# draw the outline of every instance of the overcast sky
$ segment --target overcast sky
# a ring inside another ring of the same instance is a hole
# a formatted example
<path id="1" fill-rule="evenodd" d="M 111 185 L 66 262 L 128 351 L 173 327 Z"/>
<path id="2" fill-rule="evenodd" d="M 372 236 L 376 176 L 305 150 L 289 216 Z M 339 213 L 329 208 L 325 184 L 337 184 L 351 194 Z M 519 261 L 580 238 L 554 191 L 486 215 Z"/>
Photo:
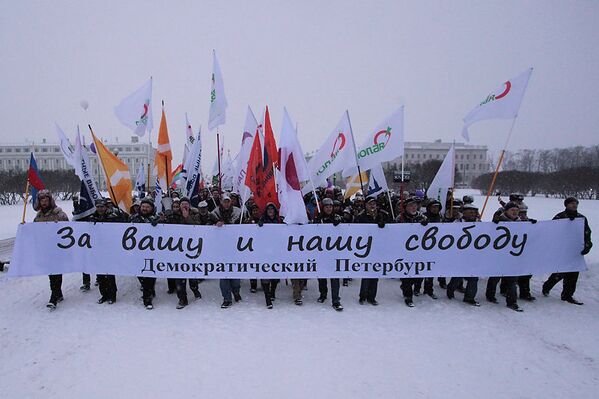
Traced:
<path id="1" fill-rule="evenodd" d="M 461 141 L 462 118 L 492 90 L 532 65 L 534 70 L 509 149 L 562 147 L 599 144 L 599 2 L 595 1 L 233 1 L 1 1 L 0 26 L 0 143 L 47 139 L 55 141 L 54 121 L 73 137 L 76 125 L 91 123 L 99 137 L 129 141 L 131 133 L 117 121 L 112 108 L 153 75 L 155 127 L 159 125 L 159 101 L 164 98 L 171 141 L 177 160 L 182 154 L 185 127 L 184 114 L 188 111 L 193 127 L 206 126 L 208 116 L 212 49 L 216 50 L 221 65 L 229 106 L 222 134 L 232 154 L 238 152 L 247 104 L 259 115 L 268 104 L 277 138 L 285 105 L 299 127 L 299 137 L 305 151 L 315 150 L 335 126 L 345 108 L 349 110 L 358 144 L 370 129 L 401 104 L 406 106 L 405 138 L 411 141 L 440 139 Z M 493 151 L 502 147 L 510 121 L 487 121 L 471 126 L 471 144 L 487 144 Z M 215 137 L 204 128 L 203 142 L 208 166 L 214 158 Z M 90 102 L 87 112 L 80 107 L 81 99 Z"/>

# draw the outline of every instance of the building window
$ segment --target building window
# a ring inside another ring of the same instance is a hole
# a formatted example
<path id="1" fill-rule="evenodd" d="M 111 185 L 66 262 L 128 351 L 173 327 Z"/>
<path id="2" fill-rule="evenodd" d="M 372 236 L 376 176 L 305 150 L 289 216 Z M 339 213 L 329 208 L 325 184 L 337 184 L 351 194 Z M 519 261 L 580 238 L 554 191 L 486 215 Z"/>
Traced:
<path id="1" fill-rule="evenodd" d="M 43 153 L 48 152 L 48 149 L 47 148 L 43 148 L 42 147 L 41 152 L 45 152 Z"/>
<path id="2" fill-rule="evenodd" d="M 134 151 L 137 152 L 141 151 L 140 150 L 140 147 L 134 147 Z"/>
<path id="3" fill-rule="evenodd" d="M 464 155 L 462 153 L 460 156 L 461 161 L 462 160 L 464 159 Z"/>
<path id="4" fill-rule="evenodd" d="M 8 148 L 7 147 L 6 152 L 12 152 L 12 148 Z"/>
<path id="5" fill-rule="evenodd" d="M 466 157 L 467 160 L 471 159 L 470 158 L 469 154 L 467 154 Z"/>
<path id="6" fill-rule="evenodd" d="M 466 164 L 466 170 L 469 170 L 469 164 Z"/>
<path id="7" fill-rule="evenodd" d="M 21 148 L 15 148 L 15 152 L 20 153 L 21 152 Z"/>

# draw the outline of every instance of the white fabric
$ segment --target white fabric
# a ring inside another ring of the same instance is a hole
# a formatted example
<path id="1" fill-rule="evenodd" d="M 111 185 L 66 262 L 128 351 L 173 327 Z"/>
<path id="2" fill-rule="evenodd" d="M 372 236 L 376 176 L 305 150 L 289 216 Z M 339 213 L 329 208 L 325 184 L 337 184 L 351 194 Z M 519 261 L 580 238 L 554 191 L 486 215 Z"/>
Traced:
<path id="1" fill-rule="evenodd" d="M 430 199 L 435 199 L 441 202 L 442 207 L 445 212 L 446 209 L 447 193 L 449 189 L 454 187 L 455 163 L 455 146 L 452 144 L 431 184 L 427 190 L 427 197 Z"/>
<path id="2" fill-rule="evenodd" d="M 247 169 L 254 137 L 258 128 L 258 123 L 250 107 L 248 106 L 246 114 L 246 118 L 241 143 L 240 150 L 237 159 L 236 169 L 233 184 L 233 191 L 240 193 L 243 197 L 244 192 L 246 191 L 245 180 L 247 173 Z"/>
<path id="3" fill-rule="evenodd" d="M 208 126 L 209 130 L 212 130 L 218 126 L 225 123 L 226 119 L 226 114 L 227 102 L 224 90 L 224 85 L 219 63 L 216 56 L 216 54 L 213 50 L 213 67 L 211 91 L 211 101 L 210 105 Z"/>
<path id="4" fill-rule="evenodd" d="M 153 128 L 152 103 L 152 78 L 150 78 L 143 86 L 121 101 L 121 103 L 115 107 L 114 111 L 117 118 L 121 123 L 130 129 L 139 136 L 143 136 L 147 131 L 151 131 Z"/>
<path id="5" fill-rule="evenodd" d="M 368 196 L 374 195 L 378 195 L 385 192 L 390 191 L 388 187 L 382 166 L 379 164 L 375 166 L 370 170 L 370 175 L 368 185 Z"/>

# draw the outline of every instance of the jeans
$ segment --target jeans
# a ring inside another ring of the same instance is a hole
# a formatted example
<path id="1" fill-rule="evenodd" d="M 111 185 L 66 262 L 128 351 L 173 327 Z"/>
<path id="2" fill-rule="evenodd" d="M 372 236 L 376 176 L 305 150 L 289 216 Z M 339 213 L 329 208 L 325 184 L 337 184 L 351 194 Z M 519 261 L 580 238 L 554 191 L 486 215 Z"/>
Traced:
<path id="1" fill-rule="evenodd" d="M 572 298 L 576 290 L 578 277 L 579 277 L 579 272 L 567 272 L 563 273 L 555 273 L 551 275 L 543 285 L 543 292 L 549 292 L 559 281 L 563 279 L 563 287 L 561 295 L 561 299 L 567 299 Z"/>
<path id="2" fill-rule="evenodd" d="M 220 279 L 219 283 L 222 296 L 225 301 L 232 302 L 232 294 L 239 294 L 240 290 L 241 282 L 240 284 L 240 279 Z"/>
<path id="3" fill-rule="evenodd" d="M 293 294 L 293 299 L 294 301 L 301 300 L 302 297 L 301 292 L 305 286 L 307 281 L 306 279 L 291 279 L 292 288 Z"/>
<path id="4" fill-rule="evenodd" d="M 466 286 L 464 298 L 464 301 L 470 301 L 475 299 L 477 293 L 477 289 L 478 277 L 466 277 Z M 449 282 L 447 288 L 447 292 L 453 294 L 458 287 L 463 283 L 463 278 L 459 277 L 452 277 Z"/>
<path id="5" fill-rule="evenodd" d="M 486 292 L 486 296 L 488 299 L 495 298 L 496 293 L 497 285 L 500 279 L 504 282 L 506 291 L 506 302 L 507 306 L 517 305 L 517 283 L 518 277 L 508 276 L 502 277 L 490 277 L 487 284 Z"/>

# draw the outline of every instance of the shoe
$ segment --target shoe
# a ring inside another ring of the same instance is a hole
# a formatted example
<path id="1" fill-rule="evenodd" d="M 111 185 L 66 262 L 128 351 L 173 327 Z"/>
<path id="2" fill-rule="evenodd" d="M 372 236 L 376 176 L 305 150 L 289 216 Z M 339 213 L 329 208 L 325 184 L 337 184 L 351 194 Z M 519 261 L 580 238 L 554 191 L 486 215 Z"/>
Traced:
<path id="1" fill-rule="evenodd" d="M 463 302 L 469 304 L 473 306 L 478 307 L 480 306 L 480 303 L 473 299 L 464 299 Z"/>
<path id="2" fill-rule="evenodd" d="M 367 302 L 374 306 L 378 306 L 379 304 L 376 300 L 372 299 L 374 300 L 370 300 Z"/>
<path id="3" fill-rule="evenodd" d="M 343 307 L 340 303 L 336 302 L 338 303 L 333 303 L 332 306 L 336 311 L 343 311 Z"/>
<path id="4" fill-rule="evenodd" d="M 494 297 L 488 297 L 486 298 L 488 302 L 494 303 L 497 304 L 498 302 L 498 300 Z"/>
<path id="5" fill-rule="evenodd" d="M 349 282 L 344 280 L 342 284 L 342 286 L 346 287 L 350 284 L 347 283 Z"/>
<path id="6" fill-rule="evenodd" d="M 324 296 L 320 296 L 317 300 L 318 303 L 324 303 L 326 299 L 326 297 Z"/>
<path id="7" fill-rule="evenodd" d="M 543 296 L 548 297 L 550 292 L 550 290 L 548 290 L 544 287 L 543 286 L 542 291 Z"/>
<path id="8" fill-rule="evenodd" d="M 90 291 L 90 286 L 89 284 L 85 284 L 80 287 L 80 289 L 83 293 L 84 292 Z"/>
<path id="9" fill-rule="evenodd" d="M 572 297 L 562 297 L 562 301 L 566 301 L 566 302 L 577 305 L 583 305 L 583 302 L 581 302 L 577 300 Z"/>
<path id="10" fill-rule="evenodd" d="M 176 308 L 177 309 L 182 309 L 187 306 L 187 303 L 184 301 L 182 301 L 180 300 L 177 305 Z"/>
<path id="11" fill-rule="evenodd" d="M 252 293 L 256 293 L 257 291 L 257 289 L 255 288 L 251 288 L 250 291 Z"/>
<path id="12" fill-rule="evenodd" d="M 109 300 L 105 297 L 101 297 L 97 302 L 99 304 L 103 304 L 103 303 L 108 301 Z"/>
<path id="13" fill-rule="evenodd" d="M 529 301 L 531 302 L 536 300 L 536 297 L 534 297 L 529 294 L 530 295 L 525 296 L 521 296 L 520 299 L 524 300 Z"/>
<path id="14" fill-rule="evenodd" d="M 303 305 L 303 301 L 301 299 L 297 299 L 294 301 L 295 305 L 299 306 Z"/>
<path id="15" fill-rule="evenodd" d="M 361 298 L 359 300 L 359 304 L 362 305 L 364 305 L 365 301 L 365 299 Z"/>
<path id="16" fill-rule="evenodd" d="M 420 294 L 420 292 L 418 291 L 414 291 L 413 294 L 414 296 L 418 297 Z"/>
<path id="17" fill-rule="evenodd" d="M 110 305 L 114 304 L 116 301 L 116 299 L 109 299 L 107 303 Z"/>
<path id="18" fill-rule="evenodd" d="M 168 289 L 167 294 L 169 294 L 169 295 L 174 293 L 177 291 L 173 289 Z"/>
<path id="19" fill-rule="evenodd" d="M 224 300 L 221 306 L 221 309 L 225 309 L 231 307 L 232 303 L 228 301 Z"/>
<path id="20" fill-rule="evenodd" d="M 507 307 L 517 312 L 523 312 L 523 309 L 518 306 L 517 304 L 512 304 L 514 305 L 507 305 Z"/>
<path id="21" fill-rule="evenodd" d="M 200 291 L 197 289 L 191 291 L 193 292 L 195 298 L 197 299 L 201 299 L 202 297 Z"/>
<path id="22" fill-rule="evenodd" d="M 453 292 L 447 291 L 447 296 L 449 300 L 454 299 L 455 295 Z"/>
<path id="23" fill-rule="evenodd" d="M 151 302 L 149 301 L 144 301 L 144 305 L 147 310 L 152 310 L 153 308 L 153 306 Z"/>
<path id="24" fill-rule="evenodd" d="M 48 308 L 52 310 L 56 309 L 57 302 L 56 298 L 52 297 L 51 297 L 46 306 Z"/>
<path id="25" fill-rule="evenodd" d="M 234 298 L 235 302 L 240 302 L 242 299 L 241 295 L 238 293 L 234 293 Z"/>
<path id="26" fill-rule="evenodd" d="M 414 303 L 413 303 L 412 299 L 405 299 L 405 304 L 409 307 L 414 307 Z"/>
<path id="27" fill-rule="evenodd" d="M 433 293 L 428 293 L 427 295 L 433 299 L 435 300 L 439 298 Z"/>

